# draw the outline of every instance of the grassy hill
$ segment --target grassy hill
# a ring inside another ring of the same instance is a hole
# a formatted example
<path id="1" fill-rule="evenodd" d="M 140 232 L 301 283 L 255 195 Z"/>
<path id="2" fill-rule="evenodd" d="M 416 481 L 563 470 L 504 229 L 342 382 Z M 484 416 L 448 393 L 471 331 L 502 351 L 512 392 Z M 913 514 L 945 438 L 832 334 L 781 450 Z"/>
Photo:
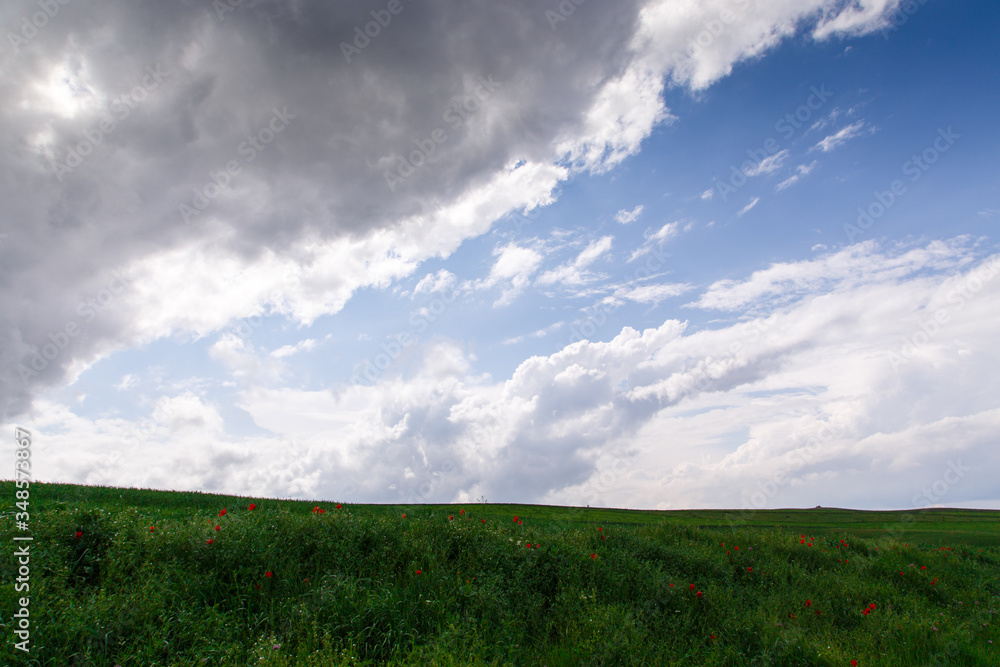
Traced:
<path id="1" fill-rule="evenodd" d="M 31 484 L 31 655 L 15 650 L 11 627 L 0 653 L 2 665 L 324 665 L 852 665 L 1000 665 L 1000 512 L 965 510 L 869 512 L 838 509 L 738 511 L 642 511 L 492 504 L 392 506 L 302 502 L 203 494 L 49 484 Z M 18 596 L 12 584 L 18 574 L 13 506 L 7 505 L 1 564 L 3 610 L 15 610 Z M 14 498 L 13 482 L 1 482 L 4 498 Z"/>

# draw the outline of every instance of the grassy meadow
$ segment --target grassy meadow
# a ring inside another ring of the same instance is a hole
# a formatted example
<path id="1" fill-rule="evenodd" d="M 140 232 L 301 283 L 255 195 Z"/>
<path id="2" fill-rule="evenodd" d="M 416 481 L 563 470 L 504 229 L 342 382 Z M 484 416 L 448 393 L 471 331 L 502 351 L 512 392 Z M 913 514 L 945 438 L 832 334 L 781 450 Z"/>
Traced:
<path id="1" fill-rule="evenodd" d="M 394 506 L 304 502 L 190 493 L 35 483 L 31 485 L 31 654 L 15 650 L 10 613 L 20 595 L 12 586 L 18 572 L 12 500 L 6 503 L 0 572 L 5 636 L 0 664 L 116 667 L 255 665 L 265 666 L 408 665 L 999 665 L 1000 660 L 1000 511 L 946 510 L 871 512 L 836 509 L 736 511 L 642 511 L 495 504 Z M 3 497 L 14 499 L 14 482 L 1 482 Z"/>

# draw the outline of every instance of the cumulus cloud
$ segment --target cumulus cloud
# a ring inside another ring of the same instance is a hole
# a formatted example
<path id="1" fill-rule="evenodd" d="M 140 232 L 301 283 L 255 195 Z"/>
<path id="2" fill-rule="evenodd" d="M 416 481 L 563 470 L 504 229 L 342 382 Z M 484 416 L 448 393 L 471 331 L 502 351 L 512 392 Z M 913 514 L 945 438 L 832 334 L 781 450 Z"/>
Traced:
<path id="1" fill-rule="evenodd" d="M 219 412 L 189 391 L 159 401 L 151 412 L 151 425 L 130 439 L 128 421 L 114 418 L 83 420 L 59 405 L 47 403 L 37 425 L 50 446 L 73 454 L 42 461 L 39 474 L 54 478 L 103 474 L 107 480 L 152 485 L 165 481 L 164 470 L 179 471 L 167 487 L 385 502 L 464 502 L 485 494 L 494 502 L 531 502 L 641 506 L 644 498 L 663 498 L 662 507 L 753 507 L 816 504 L 835 506 L 908 507 L 995 497 L 996 434 L 1000 417 L 995 395 L 982 390 L 1000 370 L 994 313 L 1000 305 L 1000 255 L 983 256 L 967 238 L 892 251 L 865 244 L 813 260 L 797 261 L 738 282 L 774 286 L 777 275 L 810 277 L 794 301 L 776 301 L 759 289 L 756 301 L 742 299 L 744 320 L 697 332 L 673 318 L 642 332 L 626 327 L 606 342 L 579 341 L 546 356 L 527 358 L 508 378 L 497 380 L 475 373 L 472 355 L 456 342 L 438 342 L 422 347 L 423 363 L 410 378 L 384 376 L 370 386 L 348 385 L 321 392 L 252 384 L 240 390 L 240 405 L 264 431 L 240 439 L 222 433 Z M 962 476 L 938 495 L 923 492 L 953 466 L 962 466 Z M 107 442 L 131 441 L 142 455 L 109 460 Z M 179 430 L 189 435 L 180 446 L 165 446 Z M 861 279 L 848 279 L 864 265 Z"/>
<path id="2" fill-rule="evenodd" d="M 264 2 L 238 7 L 219 21 L 210 5 L 176 3 L 152 9 L 120 1 L 73 3 L 16 52 L 5 51 L 0 131 L 5 139 L 3 194 L 9 204 L 0 255 L 0 346 L 7 357 L 0 383 L 0 412 L 6 417 L 28 411 L 36 391 L 65 382 L 111 352 L 173 335 L 198 339 L 262 312 L 279 314 L 305 324 L 338 312 L 359 288 L 383 288 L 414 273 L 425 259 L 446 256 L 512 210 L 529 210 L 552 201 L 555 188 L 576 170 L 607 171 L 635 152 L 656 125 L 673 121 L 661 95 L 666 78 L 698 91 L 729 72 L 734 64 L 762 54 L 824 9 L 822 36 L 853 33 L 879 20 L 876 14 L 821 0 L 738 9 L 722 34 L 703 46 L 704 19 L 732 5 L 722 0 L 686 4 L 624 0 L 613 6 L 589 2 L 554 32 L 534 3 L 522 1 L 500 5 L 406 4 L 390 31 L 348 58 L 342 46 L 369 17 L 366 9 L 313 2 Z M 29 366 L 46 339 L 72 322 L 87 328 L 65 351 Z M 117 269 L 134 277 L 126 290 L 103 299 Z M 81 323 L 80 304 L 103 298 L 95 317 Z M 16 25 L 21 9 L 8 4 L 3 24 Z"/>

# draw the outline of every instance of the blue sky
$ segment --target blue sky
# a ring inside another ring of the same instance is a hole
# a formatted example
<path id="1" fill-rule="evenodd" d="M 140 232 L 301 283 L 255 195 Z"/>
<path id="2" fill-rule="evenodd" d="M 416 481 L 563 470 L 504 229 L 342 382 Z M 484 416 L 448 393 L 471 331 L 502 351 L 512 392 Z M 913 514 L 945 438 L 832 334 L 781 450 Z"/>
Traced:
<path id="1" fill-rule="evenodd" d="M 646 508 L 832 506 L 878 509 L 934 506 L 999 507 L 997 370 L 998 242 L 998 8 L 988 2 L 707 0 L 682 6 L 665 1 L 581 4 L 561 22 L 537 3 L 400 5 L 385 26 L 368 23 L 379 9 L 251 2 L 220 15 L 196 4 L 158 9 L 157 22 L 121 3 L 67 5 L 31 38 L 7 38 L 3 74 L 6 212 L 0 244 L 4 329 L 3 423 L 33 431 L 37 480 L 387 503 L 500 501 Z M 15 34 L 33 6 L 12 4 L 0 16 Z M 347 52 L 357 26 L 375 36 Z"/>

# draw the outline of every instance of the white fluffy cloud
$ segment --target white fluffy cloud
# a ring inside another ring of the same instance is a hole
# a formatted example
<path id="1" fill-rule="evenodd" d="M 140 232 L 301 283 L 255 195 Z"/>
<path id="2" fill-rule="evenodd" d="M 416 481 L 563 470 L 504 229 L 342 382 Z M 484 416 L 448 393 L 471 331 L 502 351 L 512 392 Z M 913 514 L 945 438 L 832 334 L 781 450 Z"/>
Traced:
<path id="1" fill-rule="evenodd" d="M 241 391 L 241 405 L 269 435 L 239 438 L 223 435 L 217 412 L 189 392 L 159 402 L 139 440 L 143 455 L 107 461 L 108 442 L 128 440 L 129 423 L 120 419 L 83 420 L 57 405 L 48 405 L 37 427 L 54 448 L 76 444 L 74 456 L 43 461 L 39 475 L 78 478 L 102 468 L 109 480 L 151 485 L 177 470 L 176 487 L 313 497 L 406 502 L 473 500 L 483 493 L 493 501 L 579 503 L 648 506 L 651 498 L 662 499 L 661 506 L 758 507 L 820 502 L 832 506 L 906 507 L 990 498 L 998 456 L 994 442 L 1000 414 L 995 395 L 982 390 L 1000 370 L 994 313 L 1000 305 L 1000 256 L 980 257 L 966 239 L 948 243 L 881 253 L 871 244 L 772 268 L 737 283 L 713 286 L 700 301 L 709 307 L 742 305 L 748 319 L 714 329 L 691 332 L 676 319 L 642 332 L 626 328 L 605 342 L 579 341 L 551 355 L 526 359 L 508 379 L 497 381 L 473 372 L 474 358 L 455 343 L 439 342 L 423 347 L 424 365 L 409 379 L 385 375 L 371 386 L 349 385 L 329 391 L 308 391 L 254 384 Z M 192 445 L 165 447 L 179 429 L 200 453 L 177 466 Z M 937 483 L 952 466 L 964 472 L 945 486 Z M 793 300 L 774 299 L 801 279 Z"/>

